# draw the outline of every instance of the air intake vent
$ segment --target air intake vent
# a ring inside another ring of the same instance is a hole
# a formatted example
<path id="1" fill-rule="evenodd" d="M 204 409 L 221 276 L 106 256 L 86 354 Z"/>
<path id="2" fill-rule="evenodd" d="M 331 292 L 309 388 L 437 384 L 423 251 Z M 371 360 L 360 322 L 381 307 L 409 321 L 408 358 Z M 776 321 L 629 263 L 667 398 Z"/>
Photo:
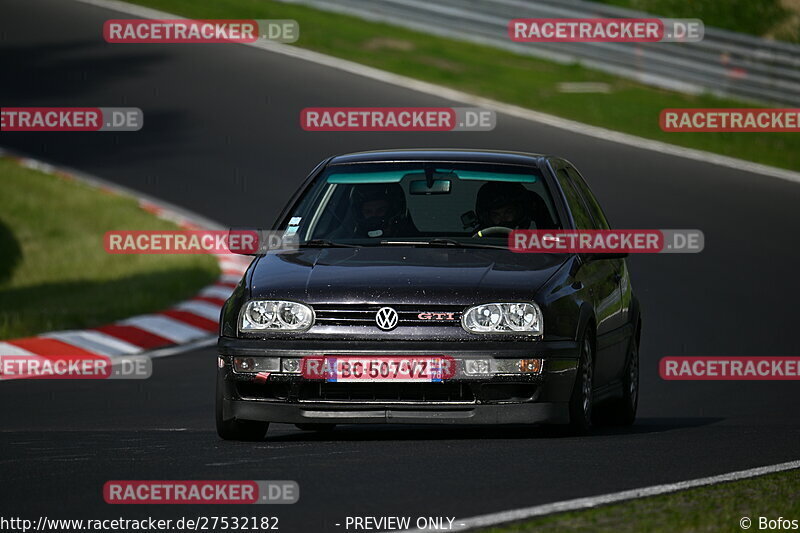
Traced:
<path id="1" fill-rule="evenodd" d="M 405 305 L 349 304 L 313 304 L 316 317 L 315 323 L 321 325 L 341 325 L 345 326 L 362 325 L 376 326 L 376 313 L 383 307 L 390 307 L 397 311 L 399 318 L 398 327 L 409 326 L 436 326 L 447 325 L 460 326 L 462 308 L 456 308 L 452 306 L 430 305 L 432 306 Z"/>

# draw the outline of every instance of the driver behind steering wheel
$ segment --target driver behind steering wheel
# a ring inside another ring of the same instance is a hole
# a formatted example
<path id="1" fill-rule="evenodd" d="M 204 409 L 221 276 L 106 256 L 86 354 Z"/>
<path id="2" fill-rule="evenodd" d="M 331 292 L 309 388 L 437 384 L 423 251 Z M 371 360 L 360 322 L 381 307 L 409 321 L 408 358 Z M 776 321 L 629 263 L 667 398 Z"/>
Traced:
<path id="1" fill-rule="evenodd" d="M 387 184 L 367 184 L 354 187 L 351 193 L 351 207 L 356 223 L 354 235 L 363 238 L 413 236 L 418 232 L 410 218 L 407 207 L 405 195 L 401 186 L 395 182 Z"/>
<path id="2" fill-rule="evenodd" d="M 480 230 L 478 236 L 484 230 L 497 227 L 511 230 L 520 229 L 529 229 L 532 220 L 531 214 L 526 207 L 526 200 L 528 196 L 528 190 L 520 183 L 498 182 L 487 182 L 479 189 L 476 202 L 476 212 Z"/>

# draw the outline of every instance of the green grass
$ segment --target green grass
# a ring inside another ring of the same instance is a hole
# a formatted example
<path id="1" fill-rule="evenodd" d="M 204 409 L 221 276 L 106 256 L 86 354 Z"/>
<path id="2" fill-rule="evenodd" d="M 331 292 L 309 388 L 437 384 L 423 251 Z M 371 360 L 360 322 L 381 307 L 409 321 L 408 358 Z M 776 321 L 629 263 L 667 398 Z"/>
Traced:
<path id="1" fill-rule="evenodd" d="M 103 235 L 108 230 L 176 230 L 177 226 L 141 210 L 134 199 L 109 194 L 83 184 L 24 168 L 9 159 L 0 159 L 0 193 L 4 201 L 0 214 L 0 339 L 16 338 L 59 329 L 94 327 L 134 315 L 159 310 L 191 296 L 204 286 L 213 282 L 219 273 L 215 258 L 207 255 L 114 255 L 104 252 Z"/>
<path id="2" fill-rule="evenodd" d="M 800 470 L 793 471 L 684 491 L 667 495 L 630 501 L 589 510 L 556 514 L 513 525 L 482 530 L 483 533 L 582 532 L 592 533 L 643 532 L 654 533 L 744 531 L 740 526 L 740 519 L 747 516 L 752 521 L 749 530 L 759 532 L 759 516 L 774 520 L 781 517 L 800 521 Z M 760 531 L 770 531 L 765 528 Z"/>
<path id="3" fill-rule="evenodd" d="M 787 7 L 791 3 L 784 0 L 623 0 L 596 0 L 601 2 L 638 10 L 669 18 L 699 18 L 707 25 L 759 36 L 763 36 L 793 42 L 800 42 L 800 5 L 796 1 L 790 5 L 797 6 L 793 9 Z"/>
<path id="4" fill-rule="evenodd" d="M 659 113 L 664 108 L 701 107 L 753 107 L 741 102 L 705 96 L 691 96 L 656 89 L 575 65 L 561 65 L 484 46 L 435 36 L 297 5 L 263 0 L 133 0 L 137 3 L 191 18 L 222 19 L 226 18 L 295 19 L 301 24 L 299 46 L 460 90 L 591 124 L 676 144 L 791 169 L 800 169 L 800 135 L 792 133 L 664 133 L 658 126 Z M 609 94 L 567 94 L 557 91 L 558 82 L 607 82 L 613 88 Z M 536 138 L 530 138 L 530 151 L 537 151 Z M 360 102 L 354 101 L 349 104 L 357 107 Z"/>

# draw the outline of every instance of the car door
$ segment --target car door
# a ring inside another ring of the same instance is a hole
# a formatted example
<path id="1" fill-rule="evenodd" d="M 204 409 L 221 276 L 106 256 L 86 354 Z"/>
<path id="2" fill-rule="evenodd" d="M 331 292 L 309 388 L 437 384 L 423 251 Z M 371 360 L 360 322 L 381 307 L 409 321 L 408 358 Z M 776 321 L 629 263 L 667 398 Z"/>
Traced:
<path id="1" fill-rule="evenodd" d="M 594 307 L 597 324 L 597 338 L 595 370 L 595 387 L 601 387 L 618 378 L 623 367 L 625 356 L 623 338 L 619 338 L 625 324 L 620 287 L 623 268 L 621 259 L 589 259 L 584 255 L 580 258 L 584 263 L 577 273 L 575 279 L 586 287 Z M 567 162 L 559 160 L 554 169 L 572 214 L 576 229 L 595 230 L 609 229 L 605 216 L 577 170 Z"/>

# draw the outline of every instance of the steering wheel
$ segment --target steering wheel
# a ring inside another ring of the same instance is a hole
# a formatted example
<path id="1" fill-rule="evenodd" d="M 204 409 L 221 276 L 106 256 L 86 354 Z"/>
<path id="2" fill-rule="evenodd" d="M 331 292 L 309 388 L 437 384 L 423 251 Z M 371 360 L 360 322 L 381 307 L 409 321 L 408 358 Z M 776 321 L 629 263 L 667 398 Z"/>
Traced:
<path id="1" fill-rule="evenodd" d="M 487 228 L 483 229 L 475 233 L 471 238 L 476 238 L 492 236 L 499 235 L 510 235 L 513 230 L 514 229 L 506 227 L 500 226 L 494 226 Z"/>

